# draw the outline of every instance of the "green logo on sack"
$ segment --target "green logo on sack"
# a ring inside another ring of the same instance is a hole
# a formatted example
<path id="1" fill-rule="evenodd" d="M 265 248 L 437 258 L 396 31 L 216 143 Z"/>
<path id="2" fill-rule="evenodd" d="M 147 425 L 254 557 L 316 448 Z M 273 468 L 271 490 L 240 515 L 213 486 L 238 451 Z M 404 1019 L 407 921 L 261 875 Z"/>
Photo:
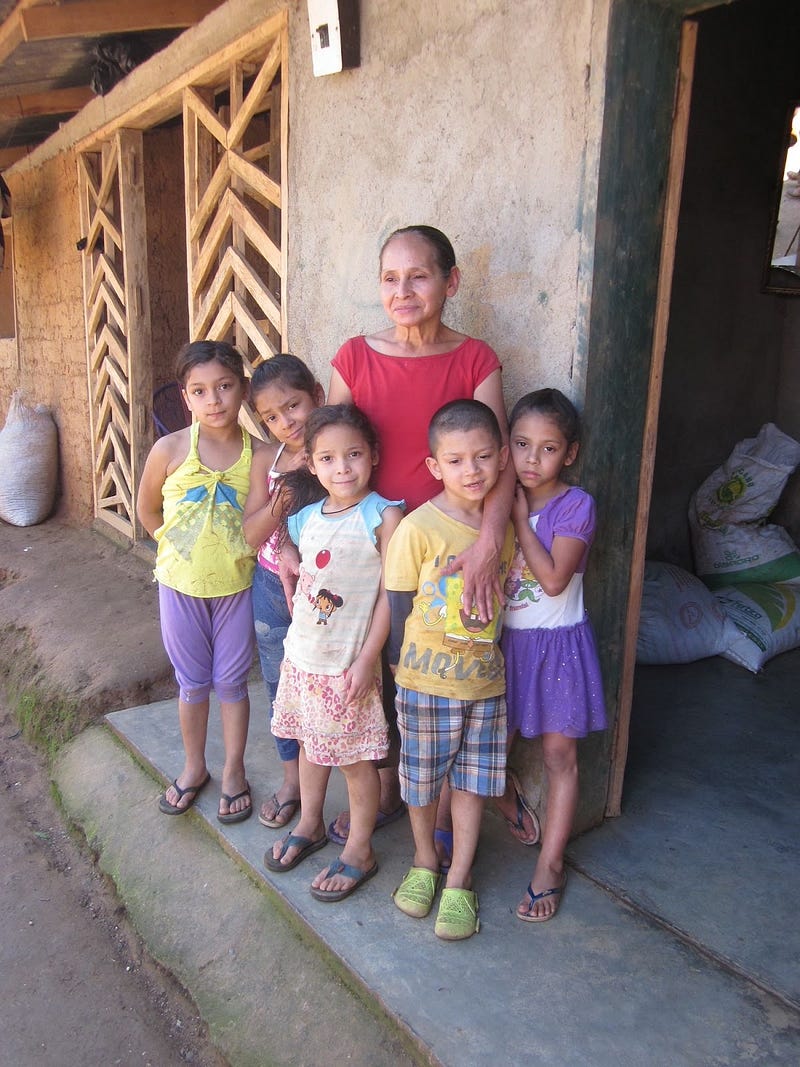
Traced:
<path id="1" fill-rule="evenodd" d="M 728 506 L 734 503 L 743 496 L 748 487 L 748 482 L 745 476 L 738 472 L 725 483 L 718 488 L 716 492 L 716 499 L 720 504 Z"/>

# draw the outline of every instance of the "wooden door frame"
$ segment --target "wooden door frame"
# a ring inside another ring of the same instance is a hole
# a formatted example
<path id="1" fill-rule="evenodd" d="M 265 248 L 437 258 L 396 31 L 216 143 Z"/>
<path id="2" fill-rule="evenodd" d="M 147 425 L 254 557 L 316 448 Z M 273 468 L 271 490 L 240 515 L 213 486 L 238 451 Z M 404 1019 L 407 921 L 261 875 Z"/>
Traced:
<path id="1" fill-rule="evenodd" d="M 611 730 L 588 751 L 586 781 L 592 790 L 592 808 L 604 798 L 606 816 L 619 815 L 628 744 L 637 635 L 659 404 L 685 146 L 696 28 L 684 16 L 717 3 L 692 3 L 676 0 L 669 6 L 647 0 L 614 0 L 610 13 L 606 77 L 606 99 L 599 173 L 594 270 L 595 285 L 590 305 L 582 479 L 601 503 L 598 532 L 592 554 L 587 596 L 601 651 Z M 608 769 L 605 782 L 591 780 L 591 766 Z"/>

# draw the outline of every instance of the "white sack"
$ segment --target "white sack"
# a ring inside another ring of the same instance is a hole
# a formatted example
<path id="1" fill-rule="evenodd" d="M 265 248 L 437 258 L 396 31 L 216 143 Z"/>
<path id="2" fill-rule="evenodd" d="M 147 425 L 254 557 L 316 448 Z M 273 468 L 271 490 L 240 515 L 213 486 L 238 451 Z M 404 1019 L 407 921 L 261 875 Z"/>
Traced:
<path id="1" fill-rule="evenodd" d="M 37 524 L 45 520 L 53 509 L 58 477 L 58 449 L 57 428 L 48 408 L 42 404 L 34 408 L 24 404 L 20 390 L 13 392 L 5 426 L 0 432 L 0 518 L 10 524 L 23 527 Z"/>
<path id="2" fill-rule="evenodd" d="M 643 591 L 637 645 L 637 662 L 644 664 L 686 663 L 721 653 L 739 637 L 739 632 L 715 597 L 697 577 L 674 565 L 647 560 L 645 564 Z"/>
<path id="3" fill-rule="evenodd" d="M 773 656 L 800 646 L 800 581 L 780 583 L 749 583 L 739 586 L 731 586 L 716 591 L 715 596 L 740 631 L 737 637 L 721 655 L 755 673 Z"/>
<path id="4" fill-rule="evenodd" d="M 713 589 L 731 583 L 785 581 L 800 577 L 800 553 L 784 528 L 764 523 L 776 505 L 789 477 L 800 461 L 800 443 L 783 433 L 772 422 L 763 426 L 756 437 L 739 442 L 723 465 L 706 479 L 690 499 L 689 520 L 697 574 Z"/>

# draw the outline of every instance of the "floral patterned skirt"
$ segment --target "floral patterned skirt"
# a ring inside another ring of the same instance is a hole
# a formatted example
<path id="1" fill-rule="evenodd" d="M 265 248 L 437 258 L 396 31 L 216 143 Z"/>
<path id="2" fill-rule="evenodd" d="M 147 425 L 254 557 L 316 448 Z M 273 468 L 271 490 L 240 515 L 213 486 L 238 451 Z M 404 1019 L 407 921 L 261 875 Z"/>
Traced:
<path id="1" fill-rule="evenodd" d="M 300 669 L 285 657 L 273 706 L 272 732 L 276 737 L 293 738 L 303 743 L 306 757 L 310 762 L 324 766 L 343 766 L 367 760 L 383 760 L 388 752 L 388 731 L 382 705 L 382 692 L 379 660 L 376 664 L 375 684 L 363 700 L 345 704 L 345 675 L 314 674 Z"/>

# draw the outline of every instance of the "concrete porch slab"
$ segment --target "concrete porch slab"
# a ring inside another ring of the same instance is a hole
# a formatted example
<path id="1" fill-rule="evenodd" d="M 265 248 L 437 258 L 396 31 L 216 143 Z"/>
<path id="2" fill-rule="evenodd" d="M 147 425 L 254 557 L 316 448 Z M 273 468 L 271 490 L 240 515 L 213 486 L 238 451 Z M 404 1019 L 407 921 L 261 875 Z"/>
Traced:
<path id="1" fill-rule="evenodd" d="M 338 853 L 332 843 L 290 873 L 272 875 L 261 866 L 265 849 L 280 833 L 262 828 L 256 818 L 225 828 L 215 820 L 222 750 L 217 714 L 212 710 L 208 757 L 215 779 L 188 817 L 161 816 L 156 799 L 183 761 L 173 701 L 112 713 L 107 721 L 128 752 L 101 727 L 85 732 L 64 751 L 56 768 L 56 782 L 68 813 L 85 831 L 154 955 L 175 971 L 193 995 L 230 1063 L 315 1063 L 347 1055 L 347 1063 L 379 1064 L 383 1054 L 456 1067 L 519 1063 L 590 1065 L 784 1064 L 797 1061 L 800 1044 L 798 1013 L 714 962 L 598 885 L 587 863 L 587 877 L 571 870 L 563 908 L 554 922 L 534 926 L 520 923 L 512 914 L 533 868 L 534 853 L 513 842 L 494 813 L 486 813 L 475 874 L 481 905 L 482 932 L 468 942 L 447 944 L 433 936 L 433 918 L 413 921 L 394 908 L 390 896 L 411 861 L 411 834 L 405 818 L 375 835 L 380 873 L 349 899 L 337 905 L 316 902 L 307 891 L 312 876 Z M 277 779 L 277 758 L 262 715 L 254 711 L 247 767 L 256 809 Z M 345 804 L 343 778 L 333 774 L 326 809 L 328 820 Z M 324 1029 L 326 1050 L 320 1060 L 310 1054 L 316 1028 Z M 253 709 L 264 706 L 263 690 L 253 685 Z M 373 1035 L 351 1023 L 353 1018 L 372 1020 Z"/>

